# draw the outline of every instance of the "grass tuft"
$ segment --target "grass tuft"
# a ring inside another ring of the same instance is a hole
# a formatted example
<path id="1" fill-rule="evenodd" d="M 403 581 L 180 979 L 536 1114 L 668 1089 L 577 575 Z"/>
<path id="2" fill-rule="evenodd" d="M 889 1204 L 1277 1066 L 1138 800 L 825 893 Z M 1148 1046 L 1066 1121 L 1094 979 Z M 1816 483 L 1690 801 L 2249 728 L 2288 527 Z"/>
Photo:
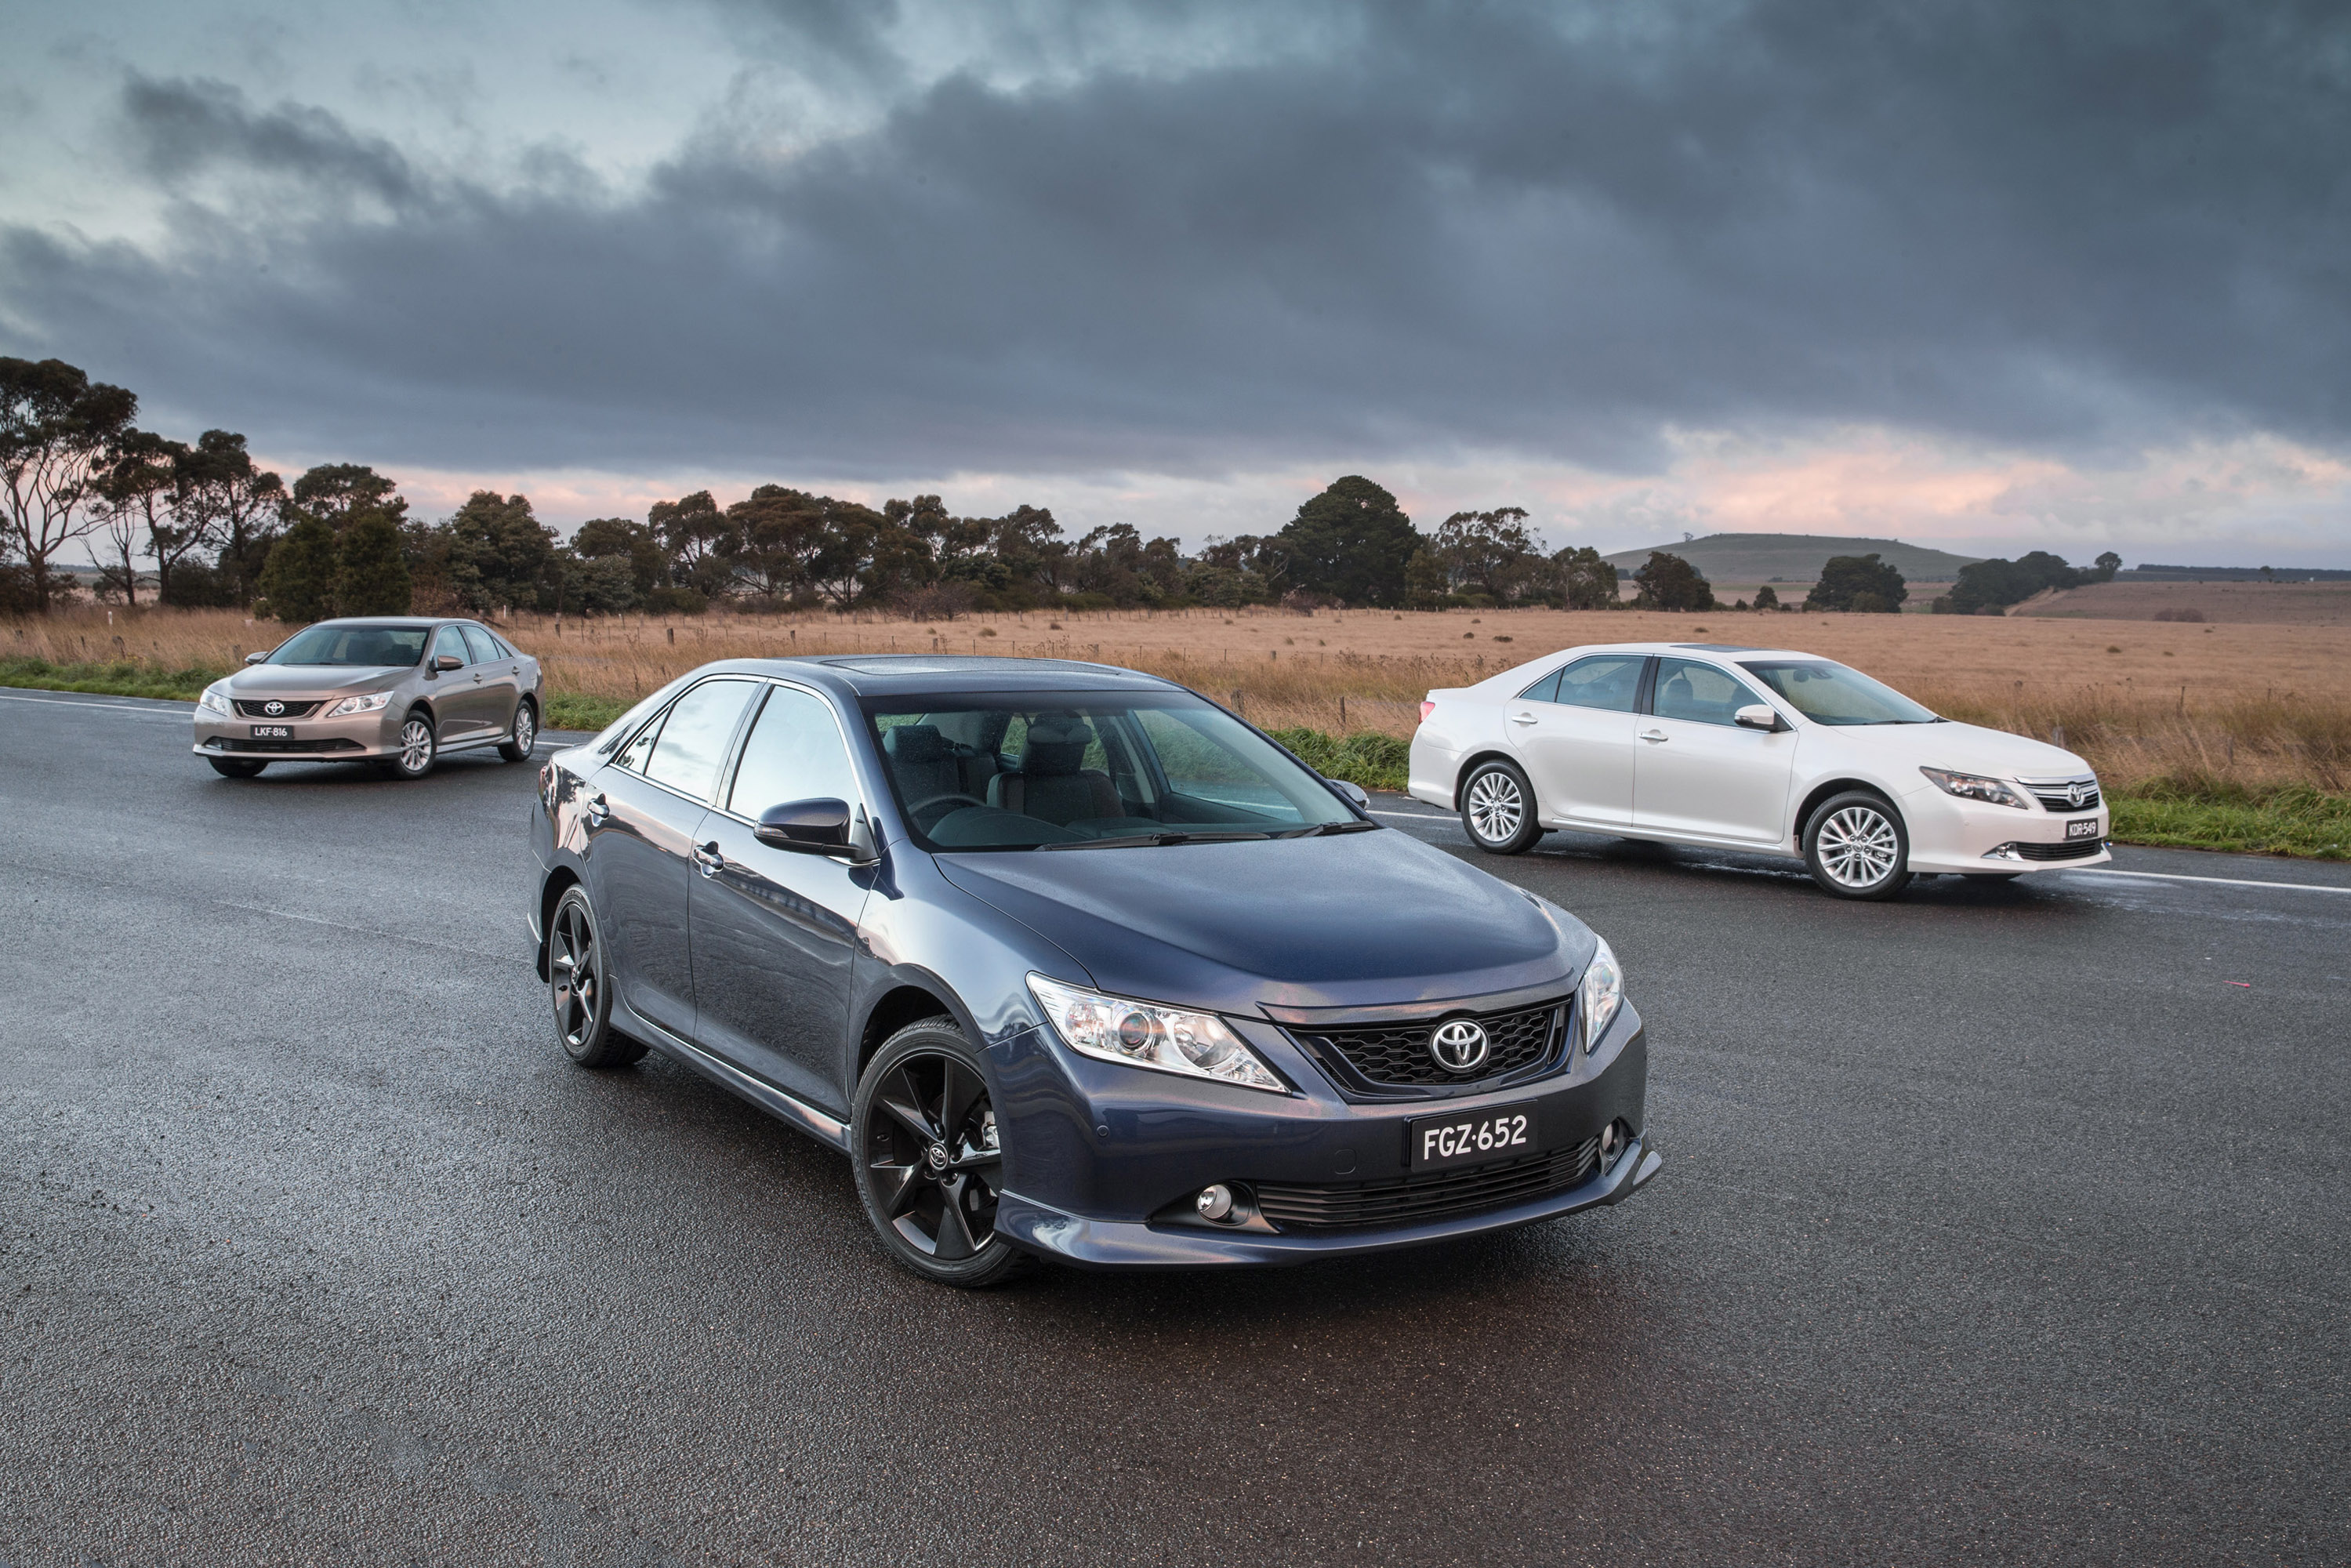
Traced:
<path id="1" fill-rule="evenodd" d="M 1312 728 L 1295 727 L 1269 731 L 1272 737 L 1327 778 L 1353 782 L 1365 789 L 1401 791 L 1406 787 L 1410 742 L 1393 736 L 1364 730 L 1342 737 Z"/>
<path id="2" fill-rule="evenodd" d="M 107 664 L 55 664 L 40 658 L 0 658 L 0 685 L 193 702 L 205 686 L 227 674 L 227 670 L 200 665 L 173 670 L 158 669 L 136 659 Z"/>

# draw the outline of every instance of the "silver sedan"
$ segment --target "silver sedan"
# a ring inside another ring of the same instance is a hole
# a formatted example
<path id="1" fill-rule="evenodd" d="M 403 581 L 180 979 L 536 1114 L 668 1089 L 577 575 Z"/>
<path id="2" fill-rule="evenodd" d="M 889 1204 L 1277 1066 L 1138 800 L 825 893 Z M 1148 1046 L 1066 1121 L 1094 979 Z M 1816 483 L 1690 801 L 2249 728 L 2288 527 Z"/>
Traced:
<path id="1" fill-rule="evenodd" d="M 205 689 L 195 710 L 193 750 L 225 777 L 251 779 L 274 761 L 368 761 L 402 779 L 423 778 L 444 754 L 491 747 L 510 762 L 529 758 L 545 708 L 540 664 L 479 622 L 411 617 L 329 620 L 307 627 L 270 652 L 248 656 L 246 668 Z"/>

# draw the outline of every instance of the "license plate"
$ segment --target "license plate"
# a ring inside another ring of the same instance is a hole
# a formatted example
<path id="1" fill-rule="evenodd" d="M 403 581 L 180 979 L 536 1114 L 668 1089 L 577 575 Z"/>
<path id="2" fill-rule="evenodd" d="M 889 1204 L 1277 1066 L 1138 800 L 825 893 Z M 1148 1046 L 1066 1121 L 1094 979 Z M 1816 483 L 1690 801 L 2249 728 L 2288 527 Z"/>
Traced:
<path id="1" fill-rule="evenodd" d="M 1414 1174 L 1515 1159 L 1541 1152 L 1537 1134 L 1536 1107 L 1530 1103 L 1447 1116 L 1416 1118 L 1407 1122 L 1408 1171 Z"/>
<path id="2" fill-rule="evenodd" d="M 287 726 L 275 726 L 255 725 L 251 727 L 251 738 L 266 738 L 292 739 L 292 729 Z"/>
<path id="3" fill-rule="evenodd" d="M 2099 822 L 2095 817 L 2070 820 L 2065 823 L 2065 836 L 2068 841 L 2094 838 L 2098 836 Z"/>

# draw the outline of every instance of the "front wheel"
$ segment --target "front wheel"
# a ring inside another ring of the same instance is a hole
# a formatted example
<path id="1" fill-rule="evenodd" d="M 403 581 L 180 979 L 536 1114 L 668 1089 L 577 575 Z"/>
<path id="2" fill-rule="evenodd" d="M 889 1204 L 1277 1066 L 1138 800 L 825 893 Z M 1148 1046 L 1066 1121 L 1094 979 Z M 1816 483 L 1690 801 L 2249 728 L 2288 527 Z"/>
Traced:
<path id="1" fill-rule="evenodd" d="M 869 1219 L 893 1261 L 933 1282 L 966 1288 L 994 1286 L 1019 1268 L 1026 1257 L 995 1228 L 1003 1161 L 998 1124 L 979 1056 L 953 1020 L 935 1017 L 901 1029 L 876 1053 L 860 1082 L 852 1110 L 852 1138 L 857 1189 Z"/>
<path id="2" fill-rule="evenodd" d="M 596 1070 L 630 1065 L 645 1055 L 645 1046 L 611 1028 L 611 997 L 606 956 L 595 912 L 584 888 L 577 884 L 566 889 L 551 918 L 549 937 L 548 975 L 551 1007 L 559 1040 L 573 1062 Z"/>
<path id="3" fill-rule="evenodd" d="M 388 770 L 396 778 L 408 780 L 420 779 L 432 771 L 437 760 L 437 727 L 428 713 L 421 708 L 410 712 L 403 723 L 399 737 L 400 750 L 387 762 Z"/>
<path id="4" fill-rule="evenodd" d="M 1860 900 L 1882 900 L 1893 897 L 1908 883 L 1907 831 L 1898 814 L 1883 797 L 1862 791 L 1852 791 L 1830 799 L 1814 811 L 1806 828 L 1804 845 L 1807 864 L 1816 883 L 1834 896 Z"/>
<path id="5" fill-rule="evenodd" d="M 537 720 L 535 706 L 527 697 L 517 707 L 510 738 L 498 747 L 499 756 L 508 762 L 520 762 L 530 758 L 536 742 Z"/>
<path id="6" fill-rule="evenodd" d="M 257 777 L 267 765 L 265 761 L 213 757 L 206 759 L 215 772 L 226 778 L 244 779 Z"/>
<path id="7" fill-rule="evenodd" d="M 1480 850 L 1496 854 L 1518 854 L 1531 846 L 1543 832 L 1536 820 L 1533 792 L 1523 772 L 1508 761 L 1490 760 L 1478 766 L 1462 784 L 1460 815 L 1465 831 Z"/>

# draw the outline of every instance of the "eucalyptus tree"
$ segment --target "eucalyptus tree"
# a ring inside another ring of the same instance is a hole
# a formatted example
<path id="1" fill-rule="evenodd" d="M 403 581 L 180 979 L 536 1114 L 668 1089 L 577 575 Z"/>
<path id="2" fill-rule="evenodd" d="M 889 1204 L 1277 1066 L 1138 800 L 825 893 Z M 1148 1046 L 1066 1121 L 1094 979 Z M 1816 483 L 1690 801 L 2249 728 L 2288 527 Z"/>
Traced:
<path id="1" fill-rule="evenodd" d="M 60 361 L 0 358 L 0 502 L 6 538 L 27 569 L 33 603 L 47 610 L 55 592 L 50 561 L 57 550 L 99 526 L 103 517 L 98 480 L 136 413 L 137 397 L 123 388 L 91 381 L 82 370 Z"/>

